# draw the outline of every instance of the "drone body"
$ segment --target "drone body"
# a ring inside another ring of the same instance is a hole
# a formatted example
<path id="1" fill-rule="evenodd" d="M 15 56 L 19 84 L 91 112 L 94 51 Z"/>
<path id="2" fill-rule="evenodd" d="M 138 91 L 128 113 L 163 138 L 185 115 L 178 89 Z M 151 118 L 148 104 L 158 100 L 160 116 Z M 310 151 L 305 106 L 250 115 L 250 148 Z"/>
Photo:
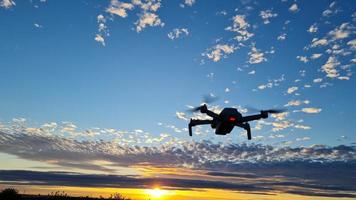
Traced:
<path id="1" fill-rule="evenodd" d="M 206 104 L 201 106 L 194 109 L 194 111 L 199 111 L 213 118 L 212 120 L 207 120 L 191 119 L 189 125 L 188 124 L 189 130 L 189 135 L 192 136 L 192 127 L 198 125 L 210 124 L 211 128 L 215 129 L 215 134 L 220 135 L 224 135 L 228 134 L 232 131 L 235 126 L 241 127 L 247 131 L 247 136 L 248 140 L 252 139 L 250 126 L 248 122 L 250 121 L 257 120 L 264 118 L 267 118 L 269 113 L 279 113 L 284 111 L 276 110 L 261 110 L 259 114 L 247 116 L 243 116 L 236 108 L 224 108 L 219 115 L 212 111 L 208 110 Z"/>

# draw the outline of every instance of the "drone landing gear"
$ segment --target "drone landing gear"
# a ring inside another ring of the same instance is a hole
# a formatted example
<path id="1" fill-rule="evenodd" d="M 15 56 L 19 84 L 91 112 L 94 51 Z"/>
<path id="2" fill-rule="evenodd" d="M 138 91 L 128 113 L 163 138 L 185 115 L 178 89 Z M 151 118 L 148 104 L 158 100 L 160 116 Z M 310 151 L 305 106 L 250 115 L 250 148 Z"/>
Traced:
<path id="1" fill-rule="evenodd" d="M 252 139 L 251 132 L 250 124 L 248 123 L 244 123 L 242 124 L 236 125 L 246 130 L 247 131 L 247 135 L 249 141 L 250 140 Z"/>
<path id="2" fill-rule="evenodd" d="M 189 125 L 188 124 L 189 130 L 189 135 L 192 136 L 192 127 L 197 125 L 212 124 L 212 120 L 197 120 L 191 119 Z"/>

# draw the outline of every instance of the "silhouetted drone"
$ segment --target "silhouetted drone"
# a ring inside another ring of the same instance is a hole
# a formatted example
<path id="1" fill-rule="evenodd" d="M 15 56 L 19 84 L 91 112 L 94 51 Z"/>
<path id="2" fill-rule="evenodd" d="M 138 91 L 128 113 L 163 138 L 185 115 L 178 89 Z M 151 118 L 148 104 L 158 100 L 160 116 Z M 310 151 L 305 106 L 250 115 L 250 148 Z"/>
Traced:
<path id="1" fill-rule="evenodd" d="M 279 109 L 259 110 L 260 114 L 252 115 L 248 116 L 244 116 L 235 108 L 224 108 L 219 115 L 208 109 L 206 103 L 201 106 L 190 109 L 191 112 L 195 112 L 199 111 L 213 118 L 212 120 L 207 120 L 191 119 L 189 125 L 188 124 L 189 130 L 189 135 L 192 136 L 192 127 L 197 125 L 201 125 L 210 124 L 212 129 L 216 129 L 214 134 L 221 135 L 225 135 L 231 132 L 235 126 L 241 127 L 247 131 L 247 136 L 248 140 L 252 140 L 251 134 L 251 130 L 250 126 L 249 121 L 258 120 L 263 118 L 267 118 L 269 113 L 274 114 L 283 112 L 286 110 Z M 205 97 L 206 100 L 203 102 L 207 103 L 213 99 Z"/>

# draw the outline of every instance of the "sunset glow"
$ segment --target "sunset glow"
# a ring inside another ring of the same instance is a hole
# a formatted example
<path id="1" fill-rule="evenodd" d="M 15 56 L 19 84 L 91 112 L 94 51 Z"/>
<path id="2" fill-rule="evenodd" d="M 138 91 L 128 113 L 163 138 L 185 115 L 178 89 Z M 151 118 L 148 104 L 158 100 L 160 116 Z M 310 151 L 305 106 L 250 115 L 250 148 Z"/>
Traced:
<path id="1" fill-rule="evenodd" d="M 148 189 L 144 191 L 152 198 L 157 199 L 158 199 L 162 197 L 163 197 L 168 194 L 168 191 L 167 190 L 163 190 L 158 188 L 153 188 L 155 189 Z"/>
<path id="2" fill-rule="evenodd" d="M 356 199 L 356 89 L 356 0 L 93 0 L 80 1 L 68 0 L 0 0 L 0 199 L 13 199 L 22 195 L 24 200 L 41 200 L 59 196 L 64 198 L 81 197 L 90 200 L 100 199 L 163 200 L 241 200 L 252 199 L 275 200 L 343 200 Z"/>

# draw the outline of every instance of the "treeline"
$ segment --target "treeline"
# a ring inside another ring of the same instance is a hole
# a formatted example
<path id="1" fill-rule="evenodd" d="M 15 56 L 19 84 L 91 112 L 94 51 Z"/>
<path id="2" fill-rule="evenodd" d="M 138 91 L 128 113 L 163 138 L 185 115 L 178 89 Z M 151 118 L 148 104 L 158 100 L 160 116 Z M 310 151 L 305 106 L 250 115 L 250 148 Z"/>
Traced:
<path id="1" fill-rule="evenodd" d="M 112 194 L 107 198 L 102 197 L 96 198 L 87 196 L 85 197 L 72 197 L 63 191 L 61 192 L 62 191 L 53 192 L 47 195 L 36 195 L 20 194 L 17 189 L 11 188 L 5 188 L 7 189 L 3 189 L 0 193 L 0 200 L 132 200 L 129 198 L 127 198 L 120 194 L 121 193 L 116 193 Z"/>

